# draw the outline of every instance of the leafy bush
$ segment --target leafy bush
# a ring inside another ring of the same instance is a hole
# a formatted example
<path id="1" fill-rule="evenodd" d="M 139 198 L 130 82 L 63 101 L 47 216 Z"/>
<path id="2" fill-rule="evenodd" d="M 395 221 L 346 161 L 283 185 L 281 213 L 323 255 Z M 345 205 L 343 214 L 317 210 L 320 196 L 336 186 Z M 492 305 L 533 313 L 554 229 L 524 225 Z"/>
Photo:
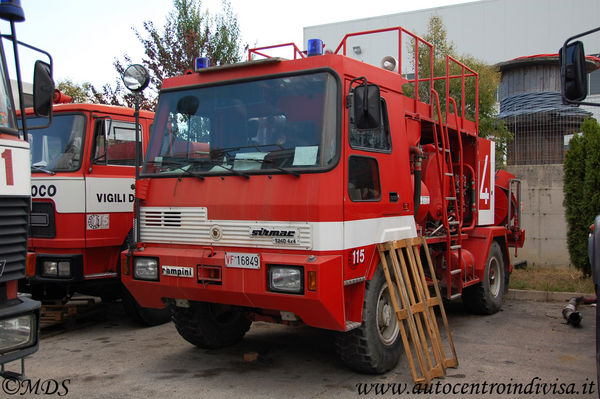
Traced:
<path id="1" fill-rule="evenodd" d="M 596 120 L 588 118 L 582 125 L 581 129 L 584 134 L 574 136 L 570 141 L 569 150 L 565 156 L 564 165 L 564 202 L 567 224 L 567 243 L 572 264 L 586 275 L 591 275 L 591 270 L 587 253 L 587 247 L 589 227 L 593 222 L 596 215 L 600 213 L 600 126 Z"/>

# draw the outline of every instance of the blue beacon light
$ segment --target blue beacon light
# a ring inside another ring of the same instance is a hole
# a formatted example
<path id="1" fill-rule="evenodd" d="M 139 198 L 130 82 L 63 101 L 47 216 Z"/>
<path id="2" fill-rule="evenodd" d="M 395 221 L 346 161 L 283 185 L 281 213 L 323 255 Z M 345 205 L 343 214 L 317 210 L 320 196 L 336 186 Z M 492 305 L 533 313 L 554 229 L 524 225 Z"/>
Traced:
<path id="1" fill-rule="evenodd" d="M 197 57 L 195 60 L 195 70 L 196 72 L 202 69 L 210 67 L 210 59 L 207 57 Z"/>
<path id="2" fill-rule="evenodd" d="M 308 48 L 307 53 L 308 57 L 314 56 L 323 55 L 323 41 L 320 39 L 309 39 L 308 42 Z"/>
<path id="3" fill-rule="evenodd" d="M 8 21 L 21 22 L 25 20 L 24 12 L 21 6 L 21 0 L 0 0 L 0 18 Z"/>

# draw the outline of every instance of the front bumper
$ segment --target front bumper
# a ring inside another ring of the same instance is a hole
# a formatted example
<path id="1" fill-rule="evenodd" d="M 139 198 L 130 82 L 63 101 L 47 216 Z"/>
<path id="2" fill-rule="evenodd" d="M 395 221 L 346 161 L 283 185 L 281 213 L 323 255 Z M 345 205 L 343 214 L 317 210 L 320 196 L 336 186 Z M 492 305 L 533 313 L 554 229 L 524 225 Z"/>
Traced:
<path id="1" fill-rule="evenodd" d="M 301 318 L 303 322 L 314 327 L 342 331 L 346 331 L 342 255 L 337 254 L 325 255 L 298 254 L 298 252 L 281 253 L 264 252 L 257 248 L 231 249 L 193 248 L 148 247 L 135 251 L 131 258 L 126 251 L 122 253 L 122 279 L 127 288 L 142 307 L 162 308 L 165 301 L 181 299 L 192 301 L 218 303 L 257 309 L 291 312 Z M 310 273 L 316 280 L 316 288 L 310 291 L 306 285 L 301 293 L 282 293 L 269 289 L 269 269 L 274 265 L 301 268 L 306 282 Z M 158 281 L 135 280 L 133 268 L 133 257 L 158 258 Z M 240 254 L 249 252 L 260 255 L 260 268 L 225 267 L 225 252 Z M 173 275 L 174 270 L 183 271 L 178 275 Z"/>
<path id="2" fill-rule="evenodd" d="M 0 331 L 0 364 L 2 364 L 23 358 L 37 351 L 39 347 L 39 324 L 41 303 L 23 296 L 19 296 L 15 299 L 11 300 L 0 306 L 0 324 L 3 328 Z M 27 320 L 30 324 L 27 328 L 27 323 L 22 323 Z"/>

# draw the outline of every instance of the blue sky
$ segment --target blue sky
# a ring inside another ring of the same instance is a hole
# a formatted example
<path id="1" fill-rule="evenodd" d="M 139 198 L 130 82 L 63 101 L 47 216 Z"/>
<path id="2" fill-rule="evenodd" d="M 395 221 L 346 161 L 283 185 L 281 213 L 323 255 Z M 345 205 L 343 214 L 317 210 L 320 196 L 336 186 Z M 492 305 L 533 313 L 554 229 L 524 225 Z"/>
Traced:
<path id="1" fill-rule="evenodd" d="M 173 8 L 171 0 L 21 0 L 27 21 L 16 24 L 18 39 L 50 52 L 54 63 L 54 76 L 56 81 L 68 78 L 79 83 L 88 81 L 99 87 L 106 83 L 114 84 L 117 77 L 113 65 L 114 58 L 121 58 L 124 53 L 129 54 L 134 62 L 142 61 L 143 47 L 135 36 L 132 27 L 143 33 L 143 21 L 152 21 L 158 27 L 163 27 L 166 16 Z M 295 42 L 302 50 L 303 27 L 309 26 L 468 2 L 468 0 L 422 0 L 418 1 L 396 0 L 370 0 L 365 4 L 365 0 L 309 0 L 297 1 L 275 0 L 229 0 L 237 16 L 243 39 L 250 47 Z M 202 7 L 210 13 L 218 13 L 221 9 L 221 0 L 203 0 Z M 22 61 L 25 81 L 31 75 L 27 66 L 33 62 L 24 53 Z M 3 22 L 0 26 L 2 33 L 9 33 L 9 27 Z"/>

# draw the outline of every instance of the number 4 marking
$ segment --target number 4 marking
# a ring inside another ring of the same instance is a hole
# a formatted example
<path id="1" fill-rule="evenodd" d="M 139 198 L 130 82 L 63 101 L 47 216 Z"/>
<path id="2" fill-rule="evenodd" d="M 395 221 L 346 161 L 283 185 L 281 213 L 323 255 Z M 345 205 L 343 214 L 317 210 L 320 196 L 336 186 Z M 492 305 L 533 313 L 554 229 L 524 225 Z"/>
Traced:
<path id="1" fill-rule="evenodd" d="M 6 184 L 9 186 L 13 186 L 14 184 L 13 169 L 12 154 L 12 150 L 11 149 L 7 149 L 3 151 L 1 156 L 4 160 L 5 164 L 6 180 Z"/>

